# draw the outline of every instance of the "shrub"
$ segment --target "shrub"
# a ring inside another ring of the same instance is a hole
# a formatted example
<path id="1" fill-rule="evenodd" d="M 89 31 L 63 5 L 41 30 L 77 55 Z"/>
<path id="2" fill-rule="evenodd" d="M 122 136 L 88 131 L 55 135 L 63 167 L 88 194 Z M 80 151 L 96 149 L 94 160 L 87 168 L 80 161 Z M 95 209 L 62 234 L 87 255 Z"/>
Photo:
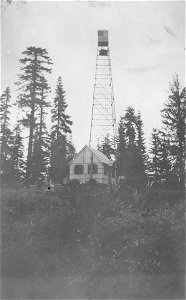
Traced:
<path id="1" fill-rule="evenodd" d="M 97 181 L 94 179 L 90 179 L 89 181 L 89 185 L 93 187 L 97 186 Z"/>
<path id="2" fill-rule="evenodd" d="M 72 179 L 69 183 L 69 185 L 68 183 L 71 192 L 76 192 L 80 190 L 80 181 L 76 179 Z"/>
<path id="3" fill-rule="evenodd" d="M 95 221 L 91 236 L 91 242 L 95 250 L 102 256 L 108 258 L 107 263 L 107 267 L 115 272 L 137 271 L 145 273 L 175 272 L 181 268 L 181 266 L 184 262 L 184 233 L 185 229 L 184 218 L 184 206 L 180 204 L 170 208 L 161 207 L 154 209 L 154 213 L 150 215 L 142 215 L 142 211 L 138 210 L 133 207 L 123 208 L 120 204 L 120 210 L 116 209 L 116 213 L 112 216 L 103 218 L 102 216 L 97 217 Z"/>

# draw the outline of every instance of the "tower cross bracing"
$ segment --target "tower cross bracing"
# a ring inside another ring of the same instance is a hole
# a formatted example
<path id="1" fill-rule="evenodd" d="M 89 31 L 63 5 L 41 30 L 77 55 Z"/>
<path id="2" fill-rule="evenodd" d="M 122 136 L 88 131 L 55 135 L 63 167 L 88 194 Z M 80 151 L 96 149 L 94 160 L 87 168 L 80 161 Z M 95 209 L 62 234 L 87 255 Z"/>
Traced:
<path id="1" fill-rule="evenodd" d="M 95 80 L 93 98 L 90 133 L 89 145 L 96 148 L 98 144 L 103 141 L 106 136 L 108 136 L 111 138 L 115 136 L 116 130 L 116 121 L 115 108 L 113 88 L 113 84 L 111 68 L 110 52 L 109 48 L 108 37 L 108 30 L 99 30 L 98 33 L 98 42 L 96 62 Z"/>

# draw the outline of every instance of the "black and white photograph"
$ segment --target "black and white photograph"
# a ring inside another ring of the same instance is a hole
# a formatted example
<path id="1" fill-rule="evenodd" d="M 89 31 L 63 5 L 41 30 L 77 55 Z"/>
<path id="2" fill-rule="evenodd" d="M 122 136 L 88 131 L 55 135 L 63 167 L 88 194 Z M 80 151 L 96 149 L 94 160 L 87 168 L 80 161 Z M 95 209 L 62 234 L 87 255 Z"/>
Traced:
<path id="1" fill-rule="evenodd" d="M 185 258 L 186 243 L 185 182 L 185 101 L 186 97 L 185 68 L 185 1 L 73 1 L 1 0 L 1 82 L 0 109 L 1 131 L 0 137 L 1 159 L 0 169 L 1 219 L 0 229 L 1 237 L 1 294 L 0 299 L 22 300 L 41 299 L 76 299 L 169 300 L 186 299 Z"/>

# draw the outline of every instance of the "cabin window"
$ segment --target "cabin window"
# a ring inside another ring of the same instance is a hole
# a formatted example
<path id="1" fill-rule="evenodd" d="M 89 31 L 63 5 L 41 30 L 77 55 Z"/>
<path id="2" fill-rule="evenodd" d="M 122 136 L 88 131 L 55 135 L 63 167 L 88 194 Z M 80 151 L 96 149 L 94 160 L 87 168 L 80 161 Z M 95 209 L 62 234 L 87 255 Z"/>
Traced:
<path id="1" fill-rule="evenodd" d="M 104 175 L 108 175 L 109 171 L 109 166 L 107 164 L 103 163 L 104 169 Z"/>
<path id="2" fill-rule="evenodd" d="M 101 49 L 99 53 L 101 57 L 102 56 L 107 56 L 108 54 L 108 50 L 102 49 Z"/>
<path id="3" fill-rule="evenodd" d="M 75 165 L 74 170 L 74 174 L 79 175 L 84 173 L 84 166 L 82 165 Z"/>
<path id="4" fill-rule="evenodd" d="M 97 174 L 98 172 L 98 168 L 97 164 L 93 164 L 92 167 L 92 174 Z M 91 165 L 88 165 L 88 172 L 90 175 L 91 169 Z"/>

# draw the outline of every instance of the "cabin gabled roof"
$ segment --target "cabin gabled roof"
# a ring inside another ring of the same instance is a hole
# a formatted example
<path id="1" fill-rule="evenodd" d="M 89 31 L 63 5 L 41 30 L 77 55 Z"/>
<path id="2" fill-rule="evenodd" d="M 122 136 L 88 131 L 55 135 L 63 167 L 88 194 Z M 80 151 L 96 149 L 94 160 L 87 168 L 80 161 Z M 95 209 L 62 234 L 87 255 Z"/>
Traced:
<path id="1" fill-rule="evenodd" d="M 80 153 L 84 151 L 84 149 L 87 149 L 97 157 L 100 162 L 107 164 L 110 166 L 112 166 L 113 162 L 106 157 L 106 155 L 105 155 L 101 152 L 99 150 L 93 149 L 93 148 L 86 145 L 75 155 L 75 157 L 69 162 L 69 166 L 80 154 Z"/>
<path id="2" fill-rule="evenodd" d="M 96 154 L 94 155 L 99 158 L 102 163 L 105 163 L 111 166 L 113 163 L 110 159 L 108 159 L 106 155 L 105 155 L 101 152 L 98 150 L 94 149 L 91 147 L 88 148 L 94 153 L 92 154 Z"/>

